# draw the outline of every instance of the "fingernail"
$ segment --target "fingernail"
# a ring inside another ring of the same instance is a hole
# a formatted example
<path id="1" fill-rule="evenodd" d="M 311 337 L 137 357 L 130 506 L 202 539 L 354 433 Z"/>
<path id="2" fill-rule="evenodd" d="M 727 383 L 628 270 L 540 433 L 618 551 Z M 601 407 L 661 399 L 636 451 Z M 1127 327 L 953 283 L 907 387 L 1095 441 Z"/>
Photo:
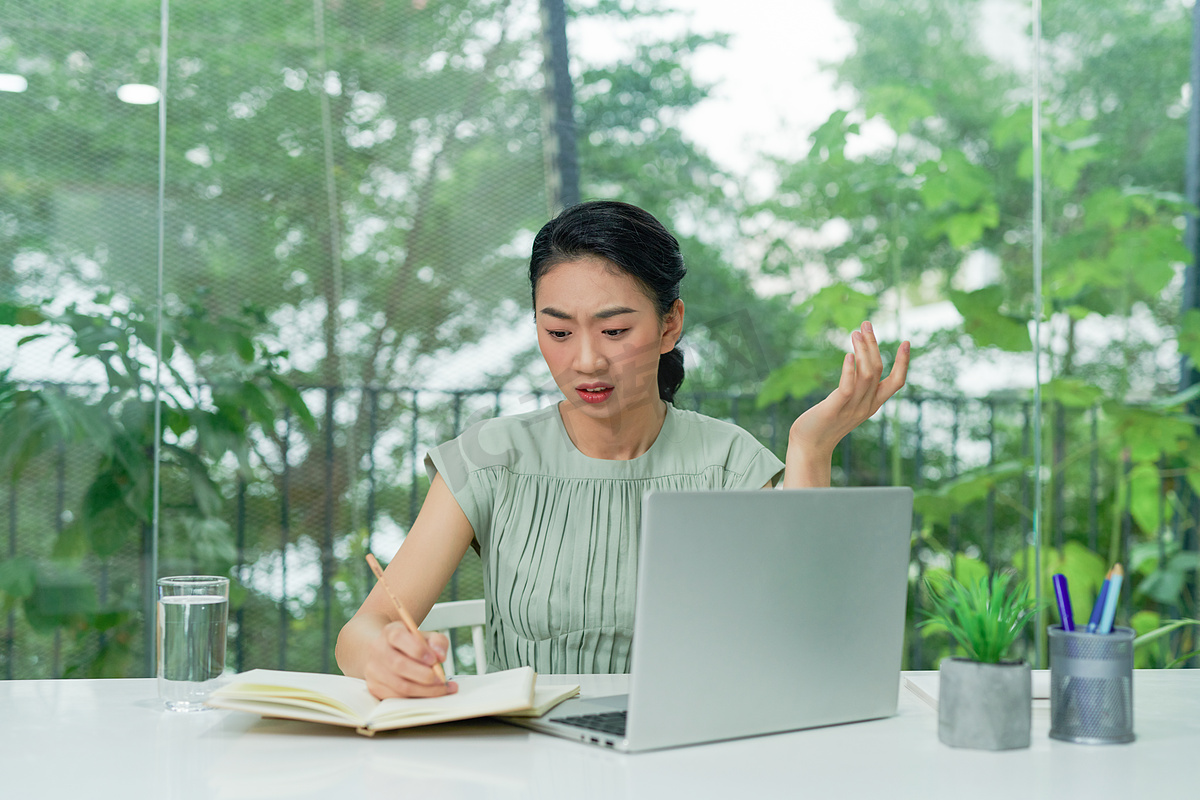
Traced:
<path id="1" fill-rule="evenodd" d="M 869 321 L 864 321 L 863 325 L 864 331 L 873 335 L 873 327 Z"/>
<path id="2" fill-rule="evenodd" d="M 447 693 L 456 693 L 458 690 L 458 684 L 452 681 L 447 684 Z"/>

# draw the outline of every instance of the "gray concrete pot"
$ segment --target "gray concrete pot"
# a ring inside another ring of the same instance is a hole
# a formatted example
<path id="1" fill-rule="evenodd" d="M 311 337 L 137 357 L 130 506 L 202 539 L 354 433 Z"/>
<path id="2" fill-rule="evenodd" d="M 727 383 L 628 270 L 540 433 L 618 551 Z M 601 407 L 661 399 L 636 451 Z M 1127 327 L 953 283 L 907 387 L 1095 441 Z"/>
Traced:
<path id="1" fill-rule="evenodd" d="M 960 658 L 947 658 L 941 662 L 938 698 L 939 740 L 953 747 L 987 750 L 1003 750 L 1029 747 L 1030 742 L 1032 693 L 1030 665 L 1023 662 L 987 664 Z"/>

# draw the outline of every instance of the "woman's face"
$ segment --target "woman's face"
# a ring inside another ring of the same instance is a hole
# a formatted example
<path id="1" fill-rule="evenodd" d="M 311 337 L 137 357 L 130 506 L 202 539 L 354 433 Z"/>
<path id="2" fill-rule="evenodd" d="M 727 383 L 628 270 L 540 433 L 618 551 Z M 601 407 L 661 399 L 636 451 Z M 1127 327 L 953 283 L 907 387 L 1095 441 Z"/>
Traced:
<path id="1" fill-rule="evenodd" d="M 683 304 L 679 300 L 662 322 L 637 280 L 602 258 L 587 257 L 554 266 L 537 281 L 535 311 L 540 350 L 557 384 L 571 406 L 592 417 L 610 419 L 623 412 L 658 402 L 657 370 L 660 355 L 670 351 L 677 343 L 682 326 Z"/>

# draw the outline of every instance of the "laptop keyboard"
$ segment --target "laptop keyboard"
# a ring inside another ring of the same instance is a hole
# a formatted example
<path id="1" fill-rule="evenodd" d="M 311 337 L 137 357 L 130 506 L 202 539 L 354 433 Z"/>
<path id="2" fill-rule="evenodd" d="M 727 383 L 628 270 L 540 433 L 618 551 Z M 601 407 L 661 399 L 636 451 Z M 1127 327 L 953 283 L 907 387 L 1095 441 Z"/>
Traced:
<path id="1" fill-rule="evenodd" d="M 561 723 L 622 737 L 625 735 L 626 721 L 626 710 L 555 718 L 555 721 Z"/>

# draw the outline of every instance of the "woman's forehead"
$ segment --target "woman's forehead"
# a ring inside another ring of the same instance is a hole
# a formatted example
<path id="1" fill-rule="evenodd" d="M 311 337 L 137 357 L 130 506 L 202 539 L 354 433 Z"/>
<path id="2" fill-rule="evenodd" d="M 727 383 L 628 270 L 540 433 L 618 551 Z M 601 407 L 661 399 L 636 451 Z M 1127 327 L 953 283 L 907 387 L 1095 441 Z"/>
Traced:
<path id="1" fill-rule="evenodd" d="M 618 302 L 636 309 L 653 308 L 653 304 L 645 289 L 637 279 L 606 259 L 595 256 L 586 256 L 579 259 L 560 263 L 548 269 L 539 279 L 536 290 L 535 312 L 548 305 L 568 304 L 585 308 L 606 306 Z"/>

